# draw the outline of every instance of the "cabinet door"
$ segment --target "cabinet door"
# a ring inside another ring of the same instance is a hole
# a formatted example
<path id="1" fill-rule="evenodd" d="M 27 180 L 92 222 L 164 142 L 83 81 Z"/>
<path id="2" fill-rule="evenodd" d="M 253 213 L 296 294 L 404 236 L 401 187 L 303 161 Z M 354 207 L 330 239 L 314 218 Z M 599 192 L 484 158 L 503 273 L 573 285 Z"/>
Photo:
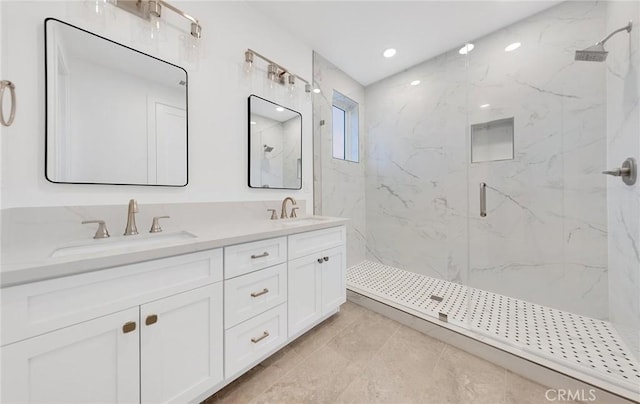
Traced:
<path id="1" fill-rule="evenodd" d="M 345 246 L 328 249 L 320 254 L 323 256 L 323 262 L 320 266 L 321 270 L 322 284 L 322 315 L 324 315 L 340 306 L 342 304 L 346 302 L 346 259 Z"/>
<path id="2" fill-rule="evenodd" d="M 141 364 L 141 402 L 146 403 L 188 402 L 223 379 L 223 360 L 222 283 L 217 283 L 143 305 L 140 310 L 141 314 L 140 360 Z"/>
<path id="3" fill-rule="evenodd" d="M 136 307 L 8 345 L 2 348 L 2 402 L 9 403 L 135 403 L 139 401 L 139 309 Z"/>
<path id="4" fill-rule="evenodd" d="M 321 317 L 321 276 L 319 258 L 321 261 L 321 255 L 317 254 L 304 257 L 289 261 L 288 268 L 288 332 L 289 338 L 311 325 Z"/>

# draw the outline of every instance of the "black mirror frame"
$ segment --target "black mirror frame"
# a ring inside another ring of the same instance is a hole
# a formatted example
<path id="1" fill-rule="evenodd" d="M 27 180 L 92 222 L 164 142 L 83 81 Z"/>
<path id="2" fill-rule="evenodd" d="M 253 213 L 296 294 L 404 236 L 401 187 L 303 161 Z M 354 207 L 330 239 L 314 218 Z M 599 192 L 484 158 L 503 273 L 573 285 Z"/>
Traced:
<path id="1" fill-rule="evenodd" d="M 254 189 L 262 189 L 293 190 L 302 190 L 303 176 L 302 151 L 303 127 L 303 117 L 301 113 L 254 94 L 250 94 L 247 100 L 247 134 L 248 143 L 247 146 L 248 153 L 247 170 L 247 183 L 249 188 Z M 251 185 L 251 112 L 251 98 L 253 97 L 283 108 L 300 116 L 300 180 L 299 187 L 295 188 L 291 187 L 279 187 L 281 188 L 273 187 L 257 187 Z"/>

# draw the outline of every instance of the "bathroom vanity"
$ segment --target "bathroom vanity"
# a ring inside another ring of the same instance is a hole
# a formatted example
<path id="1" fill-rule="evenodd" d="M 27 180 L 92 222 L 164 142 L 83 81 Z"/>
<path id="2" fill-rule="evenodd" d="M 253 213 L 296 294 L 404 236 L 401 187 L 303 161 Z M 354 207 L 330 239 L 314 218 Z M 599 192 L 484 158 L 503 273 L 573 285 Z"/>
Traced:
<path id="1" fill-rule="evenodd" d="M 245 229 L 236 226 L 158 247 L 73 255 L 45 259 L 3 274 L 2 305 L 2 402 L 154 402 L 198 402 L 212 394 L 323 320 L 337 312 L 346 299 L 346 220 L 329 218 L 268 221 Z"/>

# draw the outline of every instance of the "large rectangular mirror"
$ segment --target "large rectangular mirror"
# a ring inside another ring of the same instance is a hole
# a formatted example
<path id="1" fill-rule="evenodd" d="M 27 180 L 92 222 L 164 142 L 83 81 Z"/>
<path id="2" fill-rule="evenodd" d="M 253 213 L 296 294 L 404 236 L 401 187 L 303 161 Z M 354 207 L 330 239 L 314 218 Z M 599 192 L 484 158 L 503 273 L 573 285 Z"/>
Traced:
<path id="1" fill-rule="evenodd" d="M 187 115 L 187 74 L 184 69 L 58 20 L 49 18 L 45 22 L 46 104 L 46 179 L 57 183 L 185 186 L 188 182 Z"/>
<path id="2" fill-rule="evenodd" d="M 254 188 L 302 189 L 302 162 L 301 158 L 302 150 L 302 117 L 300 113 L 254 95 L 250 95 L 248 102 L 249 115 L 249 187 Z"/>

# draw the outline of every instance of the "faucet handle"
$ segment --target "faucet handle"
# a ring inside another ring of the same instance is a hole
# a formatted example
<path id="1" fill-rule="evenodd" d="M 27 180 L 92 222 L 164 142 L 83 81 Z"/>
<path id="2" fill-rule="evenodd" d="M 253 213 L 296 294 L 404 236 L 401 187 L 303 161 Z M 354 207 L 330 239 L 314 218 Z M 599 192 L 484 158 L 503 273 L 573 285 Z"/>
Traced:
<path id="1" fill-rule="evenodd" d="M 95 234 L 93 238 L 96 239 L 108 238 L 110 236 L 107 229 L 106 224 L 104 220 L 89 220 L 85 221 L 82 221 L 82 224 L 98 223 L 98 227 Z"/>
<path id="2" fill-rule="evenodd" d="M 277 220 L 278 218 L 277 214 L 276 213 L 276 209 L 267 209 L 268 212 L 271 212 L 271 215 L 270 220 Z"/>
<path id="3" fill-rule="evenodd" d="M 300 209 L 298 208 L 300 207 L 294 206 L 291 211 L 290 218 L 295 218 L 297 217 L 296 210 Z"/>
<path id="4" fill-rule="evenodd" d="M 171 217 L 169 216 L 156 216 L 158 217 L 153 217 L 152 225 L 150 231 L 148 232 L 153 233 L 155 233 L 162 232 L 162 228 L 161 228 L 159 223 L 159 219 L 167 219 Z"/>

